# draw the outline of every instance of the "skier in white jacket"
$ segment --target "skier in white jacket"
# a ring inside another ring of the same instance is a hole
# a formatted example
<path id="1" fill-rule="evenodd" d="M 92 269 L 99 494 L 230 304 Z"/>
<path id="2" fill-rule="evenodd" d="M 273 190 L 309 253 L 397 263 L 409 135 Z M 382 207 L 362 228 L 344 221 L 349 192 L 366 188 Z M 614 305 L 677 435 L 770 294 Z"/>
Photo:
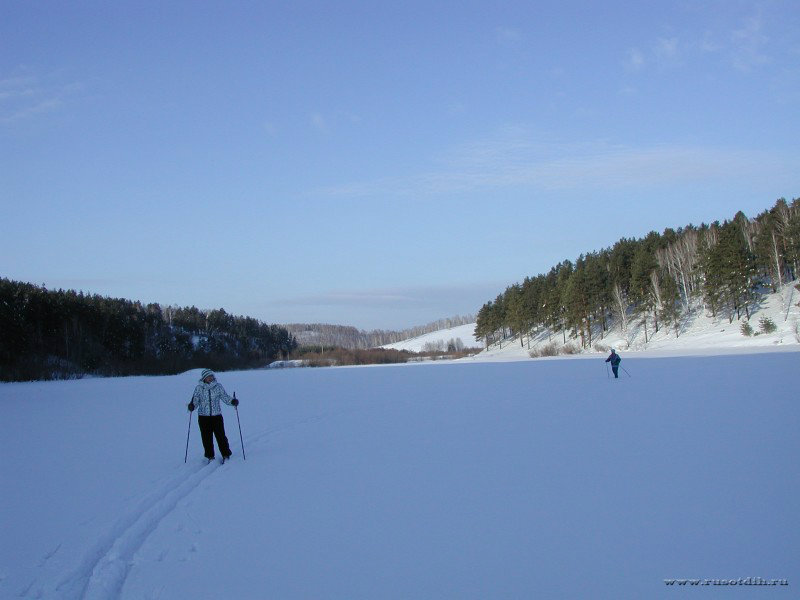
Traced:
<path id="1" fill-rule="evenodd" d="M 223 461 L 230 457 L 232 453 L 224 429 L 224 422 L 221 412 L 221 401 L 232 406 L 238 406 L 238 399 L 231 398 L 220 383 L 216 381 L 215 374 L 210 369 L 203 369 L 200 381 L 196 387 L 188 407 L 189 411 L 198 410 L 198 423 L 201 434 L 205 457 L 210 461 L 215 458 L 215 452 L 213 439 L 215 436 Z"/>

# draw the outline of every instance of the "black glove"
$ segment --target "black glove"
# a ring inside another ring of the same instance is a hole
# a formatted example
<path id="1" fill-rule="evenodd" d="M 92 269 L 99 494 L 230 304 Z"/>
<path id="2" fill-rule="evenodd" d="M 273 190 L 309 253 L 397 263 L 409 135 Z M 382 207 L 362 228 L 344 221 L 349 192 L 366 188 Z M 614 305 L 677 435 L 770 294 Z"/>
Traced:
<path id="1" fill-rule="evenodd" d="M 239 405 L 239 400 L 235 398 L 234 397 L 231 401 L 231 405 L 235 407 Z"/>
<path id="2" fill-rule="evenodd" d="M 191 412 L 193 412 L 195 408 L 193 401 L 189 401 L 191 402 L 188 405 L 188 410 Z"/>

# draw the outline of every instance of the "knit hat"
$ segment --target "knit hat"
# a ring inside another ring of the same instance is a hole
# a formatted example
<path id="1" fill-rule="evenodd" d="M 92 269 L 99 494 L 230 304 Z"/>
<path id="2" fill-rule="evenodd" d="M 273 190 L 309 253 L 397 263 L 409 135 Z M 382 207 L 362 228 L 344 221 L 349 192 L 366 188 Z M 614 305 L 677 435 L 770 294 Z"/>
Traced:
<path id="1" fill-rule="evenodd" d="M 201 376 L 200 381 L 204 381 L 208 376 L 213 376 L 215 375 L 213 371 L 209 369 L 204 369 L 201 374 Z"/>

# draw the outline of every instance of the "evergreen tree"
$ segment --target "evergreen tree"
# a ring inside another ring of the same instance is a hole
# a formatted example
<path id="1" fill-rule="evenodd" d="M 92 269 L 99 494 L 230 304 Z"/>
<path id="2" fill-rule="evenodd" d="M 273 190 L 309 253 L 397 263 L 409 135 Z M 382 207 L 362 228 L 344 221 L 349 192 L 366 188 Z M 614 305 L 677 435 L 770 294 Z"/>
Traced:
<path id="1" fill-rule="evenodd" d="M 739 319 L 743 308 L 749 319 L 749 305 L 752 299 L 757 273 L 755 257 L 750 251 L 740 223 L 737 219 L 723 224 L 717 228 L 717 242 L 708 248 L 703 265 L 705 273 L 705 285 L 707 298 L 715 305 L 725 305 L 728 309 L 729 322 L 732 322 L 734 313 Z"/>
<path id="2" fill-rule="evenodd" d="M 531 330 L 535 327 L 544 323 L 545 319 L 543 303 L 544 303 L 543 297 L 546 284 L 546 279 L 544 275 L 540 275 L 535 278 L 526 278 L 522 286 L 523 292 L 523 307 L 526 317 L 526 326 L 528 334 L 528 349 L 530 346 Z"/>
<path id="3" fill-rule="evenodd" d="M 673 326 L 676 336 L 679 337 L 680 333 L 681 306 L 679 298 L 679 289 L 674 279 L 670 277 L 662 270 L 660 280 L 662 305 L 659 314 L 661 320 L 664 324 Z"/>
<path id="4" fill-rule="evenodd" d="M 592 317 L 595 321 L 600 320 L 601 326 L 601 339 L 607 328 L 606 316 L 610 305 L 612 301 L 609 256 L 608 251 L 587 255 L 586 260 L 586 272 L 585 272 L 588 301 Z"/>
<path id="5" fill-rule="evenodd" d="M 566 260 L 554 268 L 554 284 L 548 295 L 547 302 L 548 325 L 556 332 L 562 333 L 564 343 L 566 343 L 566 315 L 567 311 L 565 297 L 568 283 L 573 271 L 573 266 L 571 261 Z"/>
<path id="6" fill-rule="evenodd" d="M 774 292 L 784 283 L 786 268 L 786 250 L 784 234 L 786 224 L 782 221 L 777 205 L 772 210 L 763 212 L 757 219 L 758 230 L 755 240 L 755 259 L 757 267 L 765 279 L 768 279 Z"/>
<path id="7" fill-rule="evenodd" d="M 571 328 L 576 335 L 580 335 L 582 348 L 586 348 L 591 342 L 591 325 L 589 295 L 585 258 L 581 256 L 576 263 L 575 268 L 566 282 L 563 294 L 563 301 L 565 309 L 566 324 Z"/>
<path id="8" fill-rule="evenodd" d="M 784 204 L 782 211 L 784 223 L 783 235 L 784 239 L 785 258 L 788 272 L 788 279 L 792 280 L 796 278 L 800 275 L 800 199 L 794 199 L 790 205 Z"/>
<path id="9" fill-rule="evenodd" d="M 474 332 L 475 339 L 484 340 L 485 345 L 488 350 L 489 344 L 489 340 L 492 332 L 491 327 L 491 317 L 492 303 L 491 301 L 484 304 L 478 312 L 476 318 L 476 326 Z"/>
<path id="10" fill-rule="evenodd" d="M 519 335 L 520 342 L 520 346 L 524 346 L 523 335 L 527 331 L 529 321 L 525 309 L 523 291 L 521 285 L 513 285 L 507 289 L 504 298 L 504 304 L 506 308 L 506 317 L 508 326 L 512 331 L 512 335 Z"/>
<path id="11" fill-rule="evenodd" d="M 637 313 L 641 317 L 645 330 L 645 343 L 648 339 L 647 318 L 651 314 L 653 318 L 655 332 L 659 332 L 658 313 L 661 308 L 660 279 L 658 275 L 658 264 L 655 254 L 660 242 L 659 233 L 651 232 L 638 246 L 632 262 L 630 286 L 631 294 L 637 305 Z"/>

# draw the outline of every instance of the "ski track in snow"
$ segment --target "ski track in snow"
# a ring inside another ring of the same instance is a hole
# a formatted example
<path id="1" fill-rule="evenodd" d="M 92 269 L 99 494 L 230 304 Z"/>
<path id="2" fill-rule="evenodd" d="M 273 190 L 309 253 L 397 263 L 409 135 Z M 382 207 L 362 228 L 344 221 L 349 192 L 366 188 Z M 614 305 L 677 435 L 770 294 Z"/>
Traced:
<path id="1" fill-rule="evenodd" d="M 93 545 L 83 558 L 76 569 L 60 580 L 56 587 L 56 592 L 66 598 L 82 598 L 86 600 L 104 600 L 119 596 L 132 565 L 135 554 L 163 519 L 211 473 L 220 465 L 214 462 L 188 474 L 183 472 L 163 484 L 140 501 L 134 508 L 118 519 L 115 525 Z"/>
<path id="2" fill-rule="evenodd" d="M 221 465 L 214 461 L 188 473 L 182 471 L 154 489 L 121 517 L 116 522 L 104 535 L 100 537 L 84 555 L 77 567 L 59 579 L 54 591 L 56 597 L 68 599 L 107 600 L 120 597 L 137 553 L 163 520 L 208 477 Z M 248 446 L 258 447 L 271 435 L 364 409 L 351 409 L 331 411 L 289 422 L 245 437 L 245 452 Z M 46 594 L 43 587 L 35 579 L 18 592 L 18 596 L 24 598 L 43 598 Z M 60 544 L 43 557 L 40 568 L 61 548 Z"/>

